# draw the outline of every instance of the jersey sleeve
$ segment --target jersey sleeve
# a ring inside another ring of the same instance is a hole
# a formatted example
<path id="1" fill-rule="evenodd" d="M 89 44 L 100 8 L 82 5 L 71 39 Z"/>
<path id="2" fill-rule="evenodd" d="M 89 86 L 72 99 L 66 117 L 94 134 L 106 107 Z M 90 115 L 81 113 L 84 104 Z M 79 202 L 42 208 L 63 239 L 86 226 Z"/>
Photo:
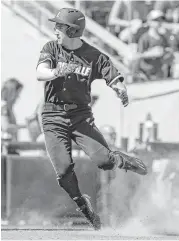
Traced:
<path id="1" fill-rule="evenodd" d="M 107 55 L 101 54 L 98 59 L 97 66 L 97 78 L 103 79 L 107 82 L 105 83 L 110 86 L 114 81 L 118 79 L 121 83 L 122 81 L 123 83 L 124 79 L 121 73 L 119 72 L 110 59 Z"/>
<path id="2" fill-rule="evenodd" d="M 40 56 L 38 61 L 37 66 L 41 63 L 45 62 L 45 61 L 49 60 L 51 64 L 51 68 L 55 67 L 54 66 L 55 61 L 55 57 L 53 55 L 53 48 L 51 42 L 47 42 L 49 43 L 46 43 L 40 52 Z"/>

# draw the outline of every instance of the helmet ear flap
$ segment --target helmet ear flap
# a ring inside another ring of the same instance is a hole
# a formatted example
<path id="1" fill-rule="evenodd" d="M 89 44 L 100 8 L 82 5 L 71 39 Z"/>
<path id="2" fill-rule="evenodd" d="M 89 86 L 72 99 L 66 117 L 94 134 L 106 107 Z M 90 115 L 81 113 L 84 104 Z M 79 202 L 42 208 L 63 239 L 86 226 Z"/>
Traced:
<path id="1" fill-rule="evenodd" d="M 66 35 L 67 34 L 69 38 L 73 38 L 73 37 L 77 31 L 77 29 L 73 27 L 69 27 L 66 31 Z"/>

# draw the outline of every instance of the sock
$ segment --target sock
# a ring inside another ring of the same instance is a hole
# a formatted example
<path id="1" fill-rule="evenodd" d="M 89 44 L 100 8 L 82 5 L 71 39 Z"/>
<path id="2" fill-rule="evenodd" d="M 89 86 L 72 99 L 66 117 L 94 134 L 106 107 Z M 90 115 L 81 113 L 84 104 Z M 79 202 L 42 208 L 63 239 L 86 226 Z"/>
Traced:
<path id="1" fill-rule="evenodd" d="M 58 182 L 58 183 L 68 194 L 77 204 L 80 207 L 86 203 L 82 197 L 81 199 L 82 195 L 78 185 L 78 180 L 75 172 L 73 171 L 75 170 L 68 170 L 66 174 L 59 178 L 57 178 Z"/>
<path id="2" fill-rule="evenodd" d="M 81 197 L 81 193 L 79 189 L 78 182 L 75 172 L 74 171 L 70 173 L 69 173 L 61 178 L 57 179 L 59 184 L 69 195 L 72 199 L 76 197 Z"/>

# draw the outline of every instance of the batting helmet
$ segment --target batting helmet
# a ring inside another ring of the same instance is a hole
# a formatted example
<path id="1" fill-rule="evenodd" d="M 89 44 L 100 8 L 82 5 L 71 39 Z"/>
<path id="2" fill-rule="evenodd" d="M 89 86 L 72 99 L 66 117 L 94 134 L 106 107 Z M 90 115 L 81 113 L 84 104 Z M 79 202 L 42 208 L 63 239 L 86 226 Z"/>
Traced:
<path id="1" fill-rule="evenodd" d="M 62 8 L 54 18 L 48 20 L 54 22 L 67 25 L 68 27 L 66 31 L 66 33 L 69 38 L 73 38 L 82 36 L 85 26 L 85 17 L 83 13 L 76 9 L 70 8 Z"/>

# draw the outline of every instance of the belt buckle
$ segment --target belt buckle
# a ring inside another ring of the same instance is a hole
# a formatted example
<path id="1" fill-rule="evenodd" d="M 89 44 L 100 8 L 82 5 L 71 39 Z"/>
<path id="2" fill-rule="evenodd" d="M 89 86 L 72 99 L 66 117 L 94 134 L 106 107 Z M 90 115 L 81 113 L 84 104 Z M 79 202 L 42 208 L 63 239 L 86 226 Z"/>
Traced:
<path id="1" fill-rule="evenodd" d="M 69 111 L 70 109 L 70 108 L 69 104 L 64 104 L 64 109 L 65 111 Z"/>

